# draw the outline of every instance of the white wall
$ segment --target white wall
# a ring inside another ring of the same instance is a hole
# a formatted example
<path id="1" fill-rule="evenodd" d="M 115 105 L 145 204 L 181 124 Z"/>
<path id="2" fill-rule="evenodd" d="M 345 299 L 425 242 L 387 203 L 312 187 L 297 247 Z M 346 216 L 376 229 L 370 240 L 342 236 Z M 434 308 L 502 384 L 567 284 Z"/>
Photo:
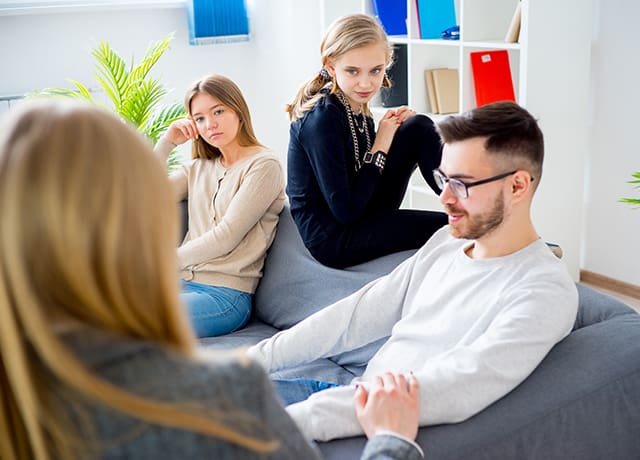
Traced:
<path id="1" fill-rule="evenodd" d="M 156 74 L 174 90 L 171 97 L 180 101 L 187 85 L 200 76 L 213 72 L 227 75 L 236 81 L 243 90 L 251 108 L 258 137 L 278 152 L 284 162 L 288 137 L 288 122 L 282 106 L 292 98 L 299 84 L 319 68 L 318 48 L 321 32 L 320 22 L 321 2 L 314 0 L 253 0 L 250 4 L 252 40 L 247 43 L 193 47 L 189 45 L 185 12 L 181 9 L 112 11 L 16 16 L 0 16 L 0 95 L 22 93 L 47 86 L 68 85 L 65 79 L 71 77 L 87 83 L 92 79 L 92 64 L 89 50 L 101 39 L 109 41 L 122 55 L 140 57 L 150 42 L 159 39 L 171 30 L 177 32 L 172 47 L 159 63 Z M 619 197 L 640 195 L 627 182 L 632 172 L 640 169 L 640 145 L 635 134 L 638 123 L 640 61 L 637 57 L 637 41 L 629 39 L 640 15 L 640 4 L 633 0 L 597 0 L 592 59 L 592 100 L 587 105 L 592 113 L 592 132 L 584 151 L 587 166 L 583 199 L 584 233 L 581 243 L 581 268 L 640 286 L 639 258 L 640 252 L 640 210 L 634 211 L 617 201 Z M 583 191 L 570 185 L 552 193 L 582 195 Z M 556 219 L 566 218 L 559 211 Z"/>
<path id="2" fill-rule="evenodd" d="M 639 139 L 640 119 L 638 112 L 640 105 L 640 61 L 638 54 L 637 26 L 640 15 L 640 3 L 634 0 L 599 0 L 599 10 L 596 16 L 592 54 L 592 116 L 593 122 L 588 161 L 589 166 L 586 176 L 585 206 L 586 214 L 582 252 L 582 268 L 597 273 L 640 286 L 640 210 L 632 210 L 630 206 L 616 202 L 621 197 L 640 197 L 640 192 L 625 182 L 631 179 L 631 172 L 640 171 L 640 143 Z M 572 189 L 563 193 L 576 193 Z"/>
<path id="3" fill-rule="evenodd" d="M 260 140 L 278 152 L 284 161 L 288 139 L 288 120 L 283 106 L 294 96 L 298 86 L 320 68 L 318 52 L 321 29 L 319 16 L 320 2 L 305 0 L 257 0 L 249 3 L 252 35 L 250 42 L 199 46 L 189 46 L 186 11 L 180 7 L 149 10 L 138 9 L 13 16 L 0 16 L 0 60 L 3 70 L 0 74 L 0 95 L 19 94 L 48 86 L 72 86 L 65 79 L 71 78 L 97 86 L 93 80 L 93 64 L 90 51 L 100 40 L 106 41 L 126 59 L 135 56 L 138 60 L 151 42 L 161 39 L 173 30 L 176 36 L 171 48 L 159 61 L 153 73 L 174 91 L 168 97 L 181 102 L 187 86 L 196 79 L 210 73 L 220 73 L 233 79 L 243 91 L 251 109 L 255 129 Z"/>

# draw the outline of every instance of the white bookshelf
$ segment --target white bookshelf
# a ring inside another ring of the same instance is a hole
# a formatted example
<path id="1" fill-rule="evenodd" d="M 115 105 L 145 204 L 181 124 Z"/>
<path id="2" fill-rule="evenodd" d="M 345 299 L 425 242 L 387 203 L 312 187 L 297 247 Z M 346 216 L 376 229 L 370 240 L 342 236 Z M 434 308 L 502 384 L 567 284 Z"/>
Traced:
<path id="1" fill-rule="evenodd" d="M 542 182 L 534 200 L 533 220 L 542 238 L 560 244 L 564 251 L 564 259 L 575 281 L 579 276 L 579 259 L 583 203 L 584 171 L 588 143 L 590 64 L 592 21 L 591 3 L 580 0 L 522 0 L 521 27 L 518 43 L 504 43 L 505 36 L 519 0 L 455 0 L 457 22 L 460 27 L 460 40 L 423 40 L 418 37 L 416 0 L 407 0 L 407 36 L 390 36 L 391 42 L 407 45 L 407 81 L 408 105 L 419 113 L 425 113 L 436 119 L 441 116 L 431 114 L 424 78 L 424 70 L 440 66 L 459 69 L 459 111 L 466 111 L 475 107 L 475 94 L 469 54 L 474 51 L 506 49 L 508 53 L 516 100 L 538 118 L 545 136 L 545 162 Z M 436 197 L 418 174 L 412 180 L 405 205 L 427 209 L 441 209 Z M 335 8 L 326 8 L 322 22 L 326 27 L 336 16 L 325 15 L 331 11 L 340 11 L 339 15 L 358 12 L 373 14 L 371 0 L 325 0 L 325 4 L 333 4 Z M 387 108 L 373 107 L 374 116 L 380 114 Z"/>

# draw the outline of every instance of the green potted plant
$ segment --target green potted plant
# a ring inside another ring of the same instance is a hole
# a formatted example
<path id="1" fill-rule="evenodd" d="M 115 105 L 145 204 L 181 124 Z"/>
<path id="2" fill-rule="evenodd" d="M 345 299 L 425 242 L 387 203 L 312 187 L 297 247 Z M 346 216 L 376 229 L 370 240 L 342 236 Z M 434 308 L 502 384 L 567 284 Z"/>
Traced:
<path id="1" fill-rule="evenodd" d="M 633 184 L 634 184 L 636 189 L 640 189 L 640 171 L 639 171 L 632 174 L 633 180 L 628 181 L 628 183 Z M 618 201 L 622 202 L 637 206 L 640 206 L 640 198 L 623 198 Z"/>
<path id="2" fill-rule="evenodd" d="M 150 45 L 140 62 L 136 64 L 132 61 L 128 67 L 125 61 L 107 42 L 100 41 L 98 46 L 92 50 L 92 55 L 95 59 L 95 79 L 98 84 L 112 105 L 111 110 L 124 120 L 132 124 L 154 144 L 173 121 L 184 117 L 186 113 L 181 103 L 175 102 L 165 106 L 159 105 L 168 91 L 162 83 L 150 75 L 150 71 L 167 49 L 175 35 L 171 33 L 164 38 Z M 75 88 L 50 87 L 30 94 L 29 96 L 57 96 L 79 98 L 103 106 L 86 85 L 72 79 L 68 80 L 74 84 Z M 175 151 L 169 155 L 168 164 L 169 170 L 173 169 L 179 162 Z"/>

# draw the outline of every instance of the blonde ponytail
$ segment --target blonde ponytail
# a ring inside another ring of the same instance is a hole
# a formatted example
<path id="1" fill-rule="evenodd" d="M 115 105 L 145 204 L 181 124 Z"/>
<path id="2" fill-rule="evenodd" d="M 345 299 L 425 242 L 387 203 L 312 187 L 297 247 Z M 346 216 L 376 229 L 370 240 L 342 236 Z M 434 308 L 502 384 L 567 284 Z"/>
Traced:
<path id="1" fill-rule="evenodd" d="M 329 80 L 329 81 L 319 72 L 317 75 L 309 80 L 303 85 L 299 89 L 291 104 L 287 104 L 285 110 L 289 115 L 290 121 L 295 121 L 303 116 L 305 112 L 311 110 L 315 105 L 324 95 L 321 91 L 324 89 L 332 88 L 330 92 L 335 92 L 337 86 Z"/>

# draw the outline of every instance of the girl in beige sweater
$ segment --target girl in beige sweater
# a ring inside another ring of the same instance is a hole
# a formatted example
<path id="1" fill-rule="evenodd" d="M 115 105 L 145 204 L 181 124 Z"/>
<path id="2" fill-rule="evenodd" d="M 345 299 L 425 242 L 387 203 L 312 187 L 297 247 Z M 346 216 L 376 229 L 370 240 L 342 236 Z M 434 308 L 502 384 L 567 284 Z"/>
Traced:
<path id="1" fill-rule="evenodd" d="M 275 155 L 258 142 L 254 133 L 248 107 L 240 90 L 234 82 L 220 75 L 211 75 L 195 82 L 186 93 L 185 104 L 188 116 L 173 123 L 155 147 L 155 151 L 164 159 L 174 147 L 192 140 L 192 159 L 169 176 L 178 200 L 188 198 L 189 230 L 178 250 L 179 267 L 183 281 L 181 297 L 189 310 L 192 323 L 199 337 L 225 334 L 243 327 L 250 317 L 254 291 L 262 274 L 266 252 L 273 240 L 279 215 L 284 203 L 284 177 L 280 163 Z"/>

